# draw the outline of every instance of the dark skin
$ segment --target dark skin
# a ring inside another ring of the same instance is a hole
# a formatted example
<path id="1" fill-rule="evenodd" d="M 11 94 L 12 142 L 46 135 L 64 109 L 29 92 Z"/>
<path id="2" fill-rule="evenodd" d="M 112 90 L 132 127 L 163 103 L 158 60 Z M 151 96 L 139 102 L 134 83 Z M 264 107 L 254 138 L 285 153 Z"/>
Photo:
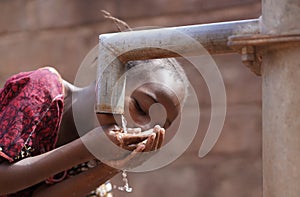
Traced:
<path id="1" fill-rule="evenodd" d="M 4 161 L 0 162 L 0 195 L 3 194 L 13 193 L 41 182 L 52 175 L 71 168 L 76 165 L 96 158 L 85 146 L 84 143 L 102 143 L 106 134 L 116 145 L 124 149 L 132 151 L 130 154 L 120 155 L 112 160 L 102 163 L 96 167 L 54 185 L 42 185 L 39 189 L 35 191 L 34 196 L 84 196 L 97 187 L 117 174 L 126 166 L 137 166 L 145 161 L 148 158 L 143 158 L 137 153 L 152 151 L 156 151 L 162 146 L 165 135 L 165 131 L 177 116 L 180 110 L 180 102 L 184 95 L 183 89 L 178 81 L 171 78 L 168 70 L 158 70 L 154 80 L 137 88 L 131 95 L 127 95 L 125 101 L 125 116 L 128 120 L 128 127 L 138 127 L 142 129 L 129 129 L 126 134 L 116 125 L 119 120 L 108 114 L 97 114 L 97 120 L 92 119 L 93 115 L 89 116 L 94 105 L 94 101 L 90 95 L 94 95 L 94 85 L 80 89 L 64 81 L 65 93 L 65 110 L 56 149 L 40 155 L 27 158 L 12 164 Z M 76 103 L 84 117 L 82 121 L 87 122 L 86 132 L 80 139 L 77 133 L 72 114 L 72 110 L 70 102 L 72 102 L 71 95 L 76 99 Z M 152 121 L 149 122 L 150 118 L 150 106 L 155 103 L 160 103 L 165 107 L 167 116 L 164 125 L 154 127 L 158 120 L 154 118 L 158 112 L 152 110 L 151 115 Z M 126 89 L 130 89 L 132 83 L 136 83 L 136 80 L 128 78 Z M 99 132 L 99 125 L 98 120 L 104 132 Z M 164 86 L 155 82 L 155 80 L 160 83 L 165 84 Z M 147 132 L 141 132 L 142 130 L 151 130 Z"/>

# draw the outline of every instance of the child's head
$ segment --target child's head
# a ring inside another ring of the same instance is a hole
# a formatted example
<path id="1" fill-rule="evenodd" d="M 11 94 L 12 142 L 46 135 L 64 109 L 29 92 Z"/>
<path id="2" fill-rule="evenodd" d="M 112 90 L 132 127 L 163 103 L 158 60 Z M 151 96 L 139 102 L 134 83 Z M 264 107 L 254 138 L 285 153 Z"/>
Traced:
<path id="1" fill-rule="evenodd" d="M 172 123 L 179 114 L 182 106 L 187 96 L 188 80 L 182 68 L 176 60 L 168 58 L 170 59 L 160 59 L 141 61 L 133 61 L 127 63 L 127 78 L 126 87 L 125 110 L 125 115 L 129 127 L 140 127 L 143 129 L 148 129 L 158 124 L 166 128 Z"/>
<path id="2" fill-rule="evenodd" d="M 170 126 L 171 124 L 180 113 L 181 106 L 185 101 L 187 96 L 188 80 L 183 69 L 175 59 L 171 58 L 167 58 L 163 59 L 145 60 L 127 62 L 126 66 L 127 68 L 126 92 L 125 105 L 125 117 L 129 127 L 140 127 L 143 129 L 148 129 L 157 124 L 166 128 Z M 108 12 L 102 10 L 104 17 L 114 22 L 119 31 L 133 31 L 126 22 L 114 17 Z"/>

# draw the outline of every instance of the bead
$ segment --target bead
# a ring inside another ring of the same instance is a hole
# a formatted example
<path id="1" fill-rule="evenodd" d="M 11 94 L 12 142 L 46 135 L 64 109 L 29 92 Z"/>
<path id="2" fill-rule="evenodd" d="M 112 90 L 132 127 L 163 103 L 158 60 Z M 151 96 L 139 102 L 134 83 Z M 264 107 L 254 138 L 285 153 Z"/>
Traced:
<path id="1" fill-rule="evenodd" d="M 97 161 L 93 160 L 92 160 L 88 162 L 87 163 L 87 167 L 89 168 L 93 168 L 97 166 Z"/>
<path id="2" fill-rule="evenodd" d="M 86 171 L 90 168 L 85 167 L 81 167 L 81 171 Z"/>
<path id="3" fill-rule="evenodd" d="M 107 193 L 106 189 L 104 184 L 101 185 L 101 186 L 96 189 L 96 194 L 99 196 L 105 196 Z"/>
<path id="4" fill-rule="evenodd" d="M 106 189 L 107 192 L 111 192 L 112 190 L 112 184 L 110 182 L 106 182 L 108 183 L 105 183 Z"/>

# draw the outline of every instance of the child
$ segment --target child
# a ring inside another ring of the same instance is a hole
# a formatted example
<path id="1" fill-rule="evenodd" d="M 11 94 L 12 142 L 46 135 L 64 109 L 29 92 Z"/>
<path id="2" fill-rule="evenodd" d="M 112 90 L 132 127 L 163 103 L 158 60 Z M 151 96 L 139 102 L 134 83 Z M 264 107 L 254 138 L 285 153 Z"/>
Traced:
<path id="1" fill-rule="evenodd" d="M 131 75 L 127 77 L 126 87 L 125 110 L 124 116 L 127 120 L 127 126 L 133 128 L 137 127 L 141 129 L 129 129 L 126 134 L 118 125 L 120 117 L 107 114 L 94 114 L 95 94 L 95 82 L 84 88 L 79 88 L 63 80 L 55 69 L 48 67 L 29 72 L 20 73 L 9 78 L 0 92 L 0 196 L 85 196 L 118 173 L 122 168 L 130 166 L 137 166 L 147 159 L 142 157 L 138 153 L 158 150 L 162 145 L 165 135 L 164 128 L 168 128 L 179 114 L 181 106 L 187 95 L 187 87 L 188 81 L 182 68 L 174 59 L 160 59 L 158 60 L 136 61 L 126 63 Z M 86 148 L 85 144 L 99 144 L 102 150 L 110 153 L 111 157 L 109 161 L 101 162 Z M 118 146 L 133 152 L 123 155 L 107 150 L 105 143 L 106 136 Z M 75 108 L 80 115 L 78 120 L 83 127 L 84 133 L 79 136 L 73 114 Z M 109 13 L 105 12 L 106 17 L 114 21 L 119 28 L 123 27 L 131 29 L 126 23 L 113 17 Z M 166 117 L 162 117 L 161 110 L 150 108 L 154 104 L 160 103 L 165 109 Z M 151 132 L 140 132 L 144 131 L 150 129 Z M 137 86 L 138 82 L 143 84 Z"/>
<path id="2" fill-rule="evenodd" d="M 88 114 L 94 106 L 95 83 L 85 88 L 78 88 L 61 79 L 58 73 L 52 68 L 46 67 L 34 71 L 17 74 L 8 79 L 0 93 L 0 195 L 9 196 L 84 196 L 97 187 L 117 174 L 122 167 L 131 163 L 140 163 L 135 161 L 139 152 L 154 151 L 161 147 L 166 132 L 161 126 L 167 129 L 180 112 L 180 104 L 185 100 L 187 80 L 182 69 L 177 62 L 171 59 L 161 60 L 136 61 L 128 64 L 138 75 L 132 78 L 128 77 L 126 87 L 127 91 L 141 78 L 151 81 L 136 88 L 131 95 L 127 95 L 125 100 L 128 123 L 128 127 L 139 127 L 143 130 L 149 129 L 159 122 L 159 118 L 150 122 L 149 110 L 152 104 L 159 103 L 166 109 L 166 121 L 155 127 L 152 133 L 145 133 L 130 128 L 128 133 L 123 133 L 113 116 L 108 114 L 97 114 L 98 119 L 105 133 L 99 131 Z M 105 134 L 119 147 L 132 151 L 131 154 L 115 157 L 111 162 L 115 168 L 95 160 L 95 156 L 88 151 L 83 143 L 102 143 Z M 72 105 L 77 105 L 82 111 L 82 121 L 86 123 L 86 134 L 79 138 L 73 118 Z M 91 167 L 77 172 L 78 166 L 83 164 Z M 160 117 L 154 111 L 152 117 Z"/>

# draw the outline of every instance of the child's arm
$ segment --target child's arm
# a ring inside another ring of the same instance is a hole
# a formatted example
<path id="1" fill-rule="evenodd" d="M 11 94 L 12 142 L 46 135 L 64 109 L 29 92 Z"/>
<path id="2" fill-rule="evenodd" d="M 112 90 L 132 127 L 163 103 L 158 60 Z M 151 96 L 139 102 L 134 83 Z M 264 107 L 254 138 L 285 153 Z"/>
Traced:
<path id="1" fill-rule="evenodd" d="M 88 194 L 100 185 L 104 183 L 111 178 L 117 174 L 120 171 L 102 163 L 95 167 L 63 181 L 52 185 L 43 185 L 38 189 L 34 192 L 33 197 L 46 197 L 59 196 L 80 197 L 85 196 Z"/>
<path id="2" fill-rule="evenodd" d="M 148 136 L 146 144 L 140 143 L 138 145 L 131 154 L 124 158 L 125 159 L 115 160 L 109 163 L 112 165 L 117 167 L 118 169 L 109 166 L 103 163 L 100 164 L 94 168 L 88 170 L 68 179 L 56 184 L 48 186 L 43 185 L 35 192 L 33 196 L 42 197 L 62 196 L 79 197 L 85 196 L 100 185 L 104 183 L 118 173 L 121 168 L 127 165 L 131 165 L 136 166 L 142 163 L 150 157 L 143 155 L 139 155 L 139 153 L 147 151 L 156 151 L 162 146 L 162 142 L 164 138 L 165 133 L 164 129 L 160 128 L 155 128 L 153 132 Z"/>
<path id="3" fill-rule="evenodd" d="M 81 138 L 73 141 L 63 146 L 43 154 L 36 156 L 27 158 L 13 164 L 4 163 L 0 163 L 0 195 L 3 194 L 13 193 L 29 187 L 43 181 L 49 177 L 65 170 L 72 168 L 72 167 L 95 158 L 86 147 L 83 142 L 86 144 L 105 144 L 105 133 L 96 128 L 86 134 Z M 134 135 L 124 134 L 123 141 L 128 145 L 133 142 L 137 144 L 149 138 L 153 138 L 151 134 Z M 103 168 L 98 174 L 98 178 L 106 177 L 105 173 L 111 172 L 106 172 L 107 168 Z M 112 141 L 117 141 L 118 135 L 112 135 L 108 134 Z M 107 133 L 111 133 L 111 128 L 107 128 Z M 123 144 L 117 144 L 124 148 L 129 149 L 129 147 L 124 147 Z M 148 149 L 150 150 L 150 145 L 148 145 Z"/>
<path id="4" fill-rule="evenodd" d="M 78 164 L 89 160 L 93 158 L 92 154 L 88 151 L 80 139 L 78 139 L 70 143 L 48 152 L 37 156 L 27 158 L 13 164 L 3 163 L 0 164 L 0 195 L 3 194 L 13 193 L 21 190 L 38 183 L 42 181 L 55 174 L 70 168 Z"/>

